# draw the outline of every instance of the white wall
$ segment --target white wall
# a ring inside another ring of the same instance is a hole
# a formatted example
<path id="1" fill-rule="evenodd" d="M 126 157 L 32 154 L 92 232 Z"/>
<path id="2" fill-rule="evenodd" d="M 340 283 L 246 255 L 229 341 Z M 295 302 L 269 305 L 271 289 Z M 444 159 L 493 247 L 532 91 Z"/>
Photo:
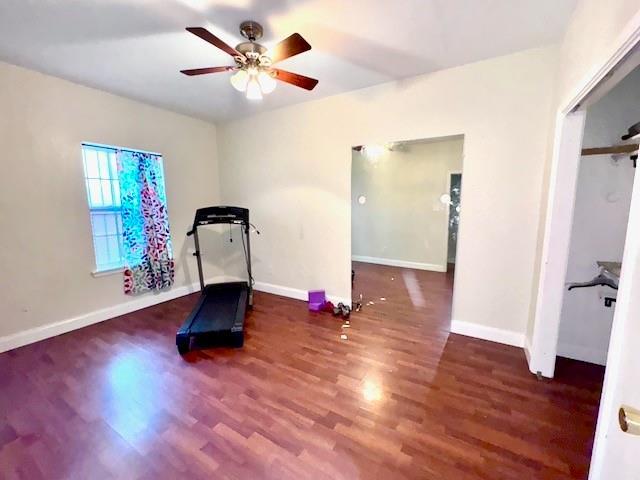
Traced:
<path id="1" fill-rule="evenodd" d="M 441 203 L 440 196 L 448 192 L 450 172 L 462 172 L 463 138 L 405 144 L 400 148 L 388 151 L 378 157 L 371 157 L 362 151 L 352 151 L 352 188 L 351 192 L 352 238 L 352 259 L 376 262 L 393 261 L 429 270 L 447 271 L 448 223 L 448 206 Z M 358 204 L 358 198 L 361 194 L 367 198 L 365 205 Z"/>
<path id="2" fill-rule="evenodd" d="M 582 157 L 580 164 L 566 282 L 585 282 L 597 273 L 596 260 L 621 261 L 624 247 L 635 170 L 628 156 L 614 163 L 609 155 Z M 615 296 L 616 291 L 606 287 L 595 287 L 586 289 L 576 289 L 564 294 L 558 345 L 558 355 L 605 365 L 614 310 L 604 307 L 603 296 Z M 640 121 L 640 68 L 631 74 L 603 98 L 588 110 L 583 141 L 583 147 L 596 147 L 617 144 L 630 125 Z"/>
<path id="3" fill-rule="evenodd" d="M 185 234 L 197 207 L 219 202 L 216 148 L 216 130 L 213 125 L 0 62 L 0 144 L 2 148 L 0 184 L 0 309 L 0 340 L 12 334 L 89 314 L 94 311 L 120 305 L 133 299 L 122 294 L 122 274 L 93 279 L 90 273 L 95 269 L 95 265 L 81 154 L 81 142 L 87 141 L 159 152 L 164 156 L 168 208 L 174 250 L 177 262 L 176 288 L 197 281 L 195 262 L 186 251 Z M 208 273 L 213 276 L 222 272 L 212 266 Z M 176 326 L 184 319 L 176 319 Z"/>
<path id="4" fill-rule="evenodd" d="M 566 32 L 561 48 L 561 57 L 558 84 L 558 108 L 566 106 L 569 102 L 608 59 L 614 49 L 619 46 L 616 40 L 623 34 L 626 26 L 633 17 L 640 9 L 640 2 L 636 0 L 581 0 L 577 5 Z"/>
<path id="5" fill-rule="evenodd" d="M 302 289 L 323 288 L 339 296 L 350 297 L 350 245 L 351 147 L 355 145 L 465 134 L 465 165 L 453 319 L 512 333 L 520 344 L 529 313 L 543 170 L 551 112 L 551 94 L 556 64 L 556 48 L 540 48 L 277 110 L 219 126 L 221 185 L 224 202 L 248 206 L 263 235 L 254 250 L 255 274 L 258 281 Z"/>

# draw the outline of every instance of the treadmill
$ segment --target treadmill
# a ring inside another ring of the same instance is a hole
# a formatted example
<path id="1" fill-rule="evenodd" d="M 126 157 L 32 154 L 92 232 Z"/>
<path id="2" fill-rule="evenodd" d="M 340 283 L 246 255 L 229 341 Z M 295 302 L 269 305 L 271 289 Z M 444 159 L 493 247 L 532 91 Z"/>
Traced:
<path id="1" fill-rule="evenodd" d="M 230 206 L 215 206 L 197 209 L 192 229 L 186 235 L 193 235 L 201 290 L 201 295 L 193 310 L 177 332 L 176 341 L 178 352 L 182 355 L 194 349 L 222 346 L 233 347 L 242 347 L 244 342 L 244 321 L 247 308 L 251 308 L 253 303 L 253 281 L 251 269 L 249 209 Z M 237 225 L 241 227 L 241 237 L 247 267 L 248 281 L 219 283 L 205 285 L 198 234 L 198 226 L 221 224 Z"/>

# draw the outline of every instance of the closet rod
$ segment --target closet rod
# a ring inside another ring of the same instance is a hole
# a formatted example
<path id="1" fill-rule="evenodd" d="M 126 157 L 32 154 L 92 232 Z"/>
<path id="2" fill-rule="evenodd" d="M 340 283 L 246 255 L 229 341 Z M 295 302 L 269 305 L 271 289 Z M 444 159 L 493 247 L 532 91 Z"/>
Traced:
<path id="1" fill-rule="evenodd" d="M 636 143 L 632 144 L 628 144 L 606 147 L 586 148 L 582 150 L 581 154 L 584 156 L 592 155 L 615 154 L 628 154 L 633 153 L 638 151 L 640 145 Z"/>

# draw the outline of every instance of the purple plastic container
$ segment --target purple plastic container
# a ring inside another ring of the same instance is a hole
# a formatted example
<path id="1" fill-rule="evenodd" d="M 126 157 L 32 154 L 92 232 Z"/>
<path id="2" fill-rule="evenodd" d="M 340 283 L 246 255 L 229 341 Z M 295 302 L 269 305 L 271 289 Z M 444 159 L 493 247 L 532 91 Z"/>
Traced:
<path id="1" fill-rule="evenodd" d="M 312 290 L 308 292 L 308 307 L 310 311 L 320 311 L 320 310 L 326 301 L 325 294 L 325 290 Z"/>

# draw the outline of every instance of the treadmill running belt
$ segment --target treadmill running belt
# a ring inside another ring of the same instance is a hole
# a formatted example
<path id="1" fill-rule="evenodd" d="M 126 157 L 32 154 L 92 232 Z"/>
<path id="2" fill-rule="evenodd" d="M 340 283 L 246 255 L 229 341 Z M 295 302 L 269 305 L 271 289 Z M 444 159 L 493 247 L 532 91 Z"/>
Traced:
<path id="1" fill-rule="evenodd" d="M 211 331 L 231 330 L 236 320 L 237 312 L 239 305 L 240 293 L 242 286 L 233 284 L 228 288 L 209 288 L 217 286 L 213 285 L 208 286 L 201 305 L 191 326 L 190 333 L 195 334 Z"/>
<path id="2" fill-rule="evenodd" d="M 180 352 L 184 353 L 194 348 L 206 348 L 216 346 L 242 347 L 244 340 L 244 321 L 248 300 L 248 293 L 249 285 L 245 282 L 229 282 L 231 283 L 211 284 L 206 286 L 192 312 L 177 332 L 176 343 Z"/>

